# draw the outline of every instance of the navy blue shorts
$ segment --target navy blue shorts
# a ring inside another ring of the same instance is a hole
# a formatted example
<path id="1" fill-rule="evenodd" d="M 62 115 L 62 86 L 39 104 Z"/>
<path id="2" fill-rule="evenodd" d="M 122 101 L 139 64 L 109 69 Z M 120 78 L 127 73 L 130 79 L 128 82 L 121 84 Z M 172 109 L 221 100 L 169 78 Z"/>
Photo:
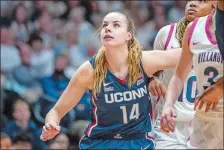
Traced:
<path id="1" fill-rule="evenodd" d="M 80 149 L 154 149 L 155 144 L 154 143 L 153 139 L 147 135 L 145 137 L 141 138 L 128 140 L 122 139 L 123 140 L 115 139 L 108 140 L 100 139 L 92 139 L 88 137 L 84 136 L 80 141 Z"/>

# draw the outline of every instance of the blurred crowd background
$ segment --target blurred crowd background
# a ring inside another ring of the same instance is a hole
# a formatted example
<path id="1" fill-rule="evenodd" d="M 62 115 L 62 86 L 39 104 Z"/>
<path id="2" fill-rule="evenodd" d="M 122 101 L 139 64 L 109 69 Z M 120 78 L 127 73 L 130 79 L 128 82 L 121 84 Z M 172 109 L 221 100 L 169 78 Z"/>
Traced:
<path id="1" fill-rule="evenodd" d="M 152 49 L 154 40 L 159 30 L 165 25 L 176 22 L 184 16 L 185 1 L 176 0 L 162 1 L 91 1 L 87 0 L 77 1 L 66 0 L 50 1 L 41 1 L 1 1 L 1 16 L 0 20 L 1 32 L 1 122 L 0 126 L 1 132 L 1 144 L 2 148 L 12 145 L 13 148 L 18 149 L 30 148 L 38 150 L 50 148 L 51 149 L 78 149 L 79 140 L 83 135 L 85 129 L 89 122 L 89 117 L 91 113 L 90 95 L 87 90 L 78 105 L 65 116 L 61 122 L 62 132 L 54 139 L 47 142 L 42 142 L 39 138 L 46 114 L 54 105 L 66 87 L 73 73 L 82 63 L 86 61 L 97 52 L 101 45 L 100 41 L 96 33 L 105 14 L 111 11 L 120 10 L 130 15 L 134 20 L 136 27 L 136 35 L 145 50 Z"/>

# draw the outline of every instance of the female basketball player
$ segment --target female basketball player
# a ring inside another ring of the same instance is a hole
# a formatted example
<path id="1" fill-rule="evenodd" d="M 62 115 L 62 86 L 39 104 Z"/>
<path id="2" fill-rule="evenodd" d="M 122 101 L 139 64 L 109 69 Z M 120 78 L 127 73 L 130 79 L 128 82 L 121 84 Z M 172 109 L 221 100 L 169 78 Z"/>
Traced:
<path id="1" fill-rule="evenodd" d="M 174 104 L 174 109 L 176 113 L 176 127 L 174 132 L 167 133 L 160 130 L 160 119 L 162 110 L 165 100 L 161 99 L 157 101 L 156 108 L 157 108 L 156 113 L 157 114 L 155 124 L 154 130 L 155 136 L 156 149 L 186 149 L 187 145 L 187 141 L 191 133 L 192 128 L 191 126 L 191 122 L 193 118 L 195 113 L 194 108 L 194 104 L 196 93 L 196 80 L 195 73 L 192 68 L 187 76 L 181 93 Z M 198 17 L 202 17 L 212 13 L 215 9 L 216 3 L 215 1 L 188 1 L 185 8 L 185 17 L 178 22 L 174 24 L 168 25 L 162 28 L 157 35 L 156 39 L 154 43 L 154 49 L 171 50 L 176 47 L 182 47 L 182 41 L 184 34 L 187 25 Z M 152 93 L 157 96 L 165 95 L 162 93 L 163 86 L 155 86 L 160 84 L 158 80 L 153 80 L 155 81 L 150 82 L 149 88 Z M 164 82 L 167 87 L 170 80 L 174 72 L 174 69 L 169 69 L 164 71 L 164 75 L 162 80 L 166 80 Z"/>
<path id="2" fill-rule="evenodd" d="M 80 67 L 74 74 L 68 86 L 54 107 L 48 113 L 45 120 L 46 123 L 43 129 L 41 137 L 42 140 L 48 140 L 53 138 L 59 133 L 60 129 L 59 124 L 62 117 L 77 104 L 85 91 L 89 89 L 92 94 L 92 104 L 93 112 L 91 122 L 86 130 L 85 135 L 80 142 L 80 149 L 87 149 L 152 149 L 154 146 L 153 140 L 145 134 L 151 131 L 151 122 L 150 118 L 151 102 L 148 96 L 148 92 L 147 88 L 148 82 L 148 77 L 157 71 L 169 68 L 175 66 L 180 55 L 180 49 L 165 52 L 159 51 L 146 51 L 142 52 L 139 44 L 135 37 L 135 31 L 133 22 L 128 16 L 120 12 L 111 12 L 104 17 L 100 34 L 101 41 L 103 45 L 96 55 L 89 61 L 80 66 Z"/>
<path id="3" fill-rule="evenodd" d="M 194 68 L 197 80 L 197 86 L 199 101 L 201 103 L 196 111 L 195 116 L 192 122 L 193 132 L 190 137 L 186 148 L 192 148 L 196 149 L 198 148 L 203 149 L 207 148 L 212 149 L 223 149 L 223 89 L 222 85 L 223 77 L 223 61 L 215 39 L 214 30 L 212 25 L 214 18 L 214 12 L 211 15 L 197 19 L 192 23 L 189 24 L 186 30 L 183 40 L 183 50 L 179 61 L 177 67 L 176 71 L 172 78 L 168 87 L 166 101 L 163 108 L 161 120 L 161 129 L 168 132 L 173 131 L 175 126 L 173 117 L 174 113 L 173 104 L 176 99 L 181 91 L 184 81 L 191 68 L 192 64 Z M 211 93 L 207 99 L 203 98 L 204 94 L 208 96 L 210 91 Z M 203 102 L 201 101 L 206 101 L 206 105 L 203 107 Z M 218 88 L 214 88 L 215 83 L 217 84 Z M 213 109 L 209 108 L 213 105 Z"/>

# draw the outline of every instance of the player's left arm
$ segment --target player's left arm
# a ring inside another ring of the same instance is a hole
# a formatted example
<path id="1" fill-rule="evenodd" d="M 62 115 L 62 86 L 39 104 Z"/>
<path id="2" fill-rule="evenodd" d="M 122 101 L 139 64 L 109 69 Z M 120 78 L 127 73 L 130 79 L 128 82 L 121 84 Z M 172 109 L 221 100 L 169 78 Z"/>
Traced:
<path id="1" fill-rule="evenodd" d="M 195 103 L 195 108 L 198 107 L 199 107 L 200 110 L 202 108 L 205 103 L 206 105 L 205 113 L 206 112 L 208 112 L 211 108 L 214 109 L 218 103 L 218 102 L 223 96 L 223 77 L 220 79 L 214 84 L 209 88 L 206 91 Z"/>

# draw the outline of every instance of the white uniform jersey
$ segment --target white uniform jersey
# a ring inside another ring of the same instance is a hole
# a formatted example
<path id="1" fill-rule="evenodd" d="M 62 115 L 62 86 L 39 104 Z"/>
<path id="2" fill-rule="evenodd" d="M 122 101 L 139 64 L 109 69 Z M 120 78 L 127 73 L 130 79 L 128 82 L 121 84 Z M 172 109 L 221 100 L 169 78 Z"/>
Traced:
<path id="1" fill-rule="evenodd" d="M 198 93 L 197 97 L 202 96 L 206 89 L 223 77 L 223 62 L 221 54 L 218 48 L 218 46 L 216 42 L 212 37 L 212 35 L 209 28 L 212 17 L 210 15 L 205 17 L 200 18 L 192 24 L 192 26 L 189 32 L 189 36 L 188 41 L 190 49 L 193 54 L 193 64 L 196 75 L 197 81 L 197 85 Z M 213 120 L 218 117 L 219 119 L 223 119 L 223 97 L 219 102 L 216 109 L 215 110 L 211 110 L 207 113 L 203 112 L 205 108 L 200 111 L 198 109 L 195 115 L 201 119 L 206 120 Z"/>
<path id="2" fill-rule="evenodd" d="M 195 75 L 194 70 L 191 70 L 186 79 L 184 85 L 184 87 L 178 99 L 175 103 L 174 106 L 176 113 L 177 117 L 176 120 L 179 121 L 189 121 L 193 119 L 195 113 L 194 108 L 194 103 L 196 95 L 196 79 Z M 156 38 L 154 46 L 154 49 L 159 50 L 171 50 L 180 47 L 179 43 L 175 36 L 177 24 L 172 24 L 164 27 L 160 30 Z M 167 88 L 169 83 L 169 82 L 174 73 L 175 69 L 176 68 L 174 68 L 170 69 L 164 70 L 164 73 L 162 75 L 162 79 L 166 86 Z M 163 105 L 165 101 L 166 100 L 161 99 L 160 100 L 157 104 L 157 109 L 158 116 L 156 117 L 160 117 L 160 114 L 162 110 Z"/>

